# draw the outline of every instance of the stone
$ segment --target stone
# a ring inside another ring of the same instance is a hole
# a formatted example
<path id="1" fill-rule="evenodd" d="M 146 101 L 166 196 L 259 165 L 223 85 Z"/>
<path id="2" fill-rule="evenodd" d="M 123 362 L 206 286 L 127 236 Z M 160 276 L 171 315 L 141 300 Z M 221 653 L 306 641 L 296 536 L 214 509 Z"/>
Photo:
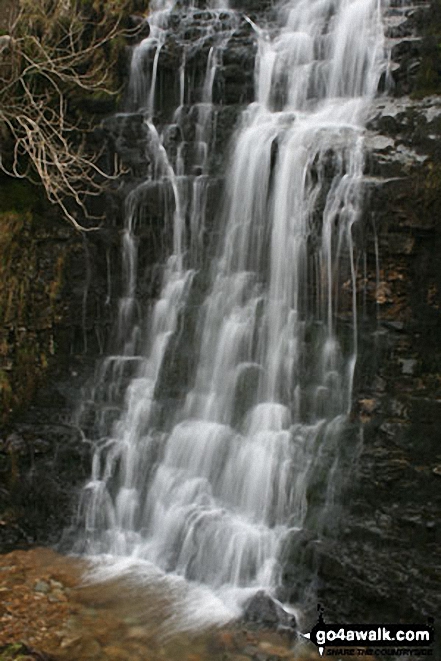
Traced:
<path id="1" fill-rule="evenodd" d="M 34 589 L 35 592 L 46 594 L 50 592 L 50 586 L 47 582 L 42 580 L 38 580 L 35 584 Z"/>
<path id="2" fill-rule="evenodd" d="M 135 175 L 140 176 L 145 175 L 150 161 L 149 151 L 150 139 L 150 133 L 148 128 L 144 121 L 143 115 L 139 113 L 132 113 L 130 114 L 116 114 L 103 121 L 102 128 L 103 132 L 109 141 L 109 144 L 120 157 L 123 163 L 131 167 Z"/>
<path id="3" fill-rule="evenodd" d="M 227 631 L 221 631 L 217 636 L 217 642 L 221 649 L 228 650 L 232 650 L 235 646 L 233 635 Z"/>
<path id="4" fill-rule="evenodd" d="M 411 254 L 414 248 L 415 244 L 415 238 L 411 236 L 404 234 L 396 232 L 391 232 L 386 237 L 384 242 L 385 244 L 387 240 L 387 249 L 390 254 L 399 255 L 407 255 Z"/>
<path id="5" fill-rule="evenodd" d="M 141 626 L 133 626 L 131 627 L 130 627 L 127 633 L 127 637 L 128 639 L 139 640 L 146 640 L 149 638 L 149 634 L 145 628 Z"/>
<path id="6" fill-rule="evenodd" d="M 63 591 L 59 590 L 56 590 L 48 596 L 48 601 L 51 603 L 57 603 L 66 602 L 67 598 Z"/>
<path id="7" fill-rule="evenodd" d="M 400 332 L 404 330 L 404 323 L 399 321 L 393 321 L 385 320 L 380 323 L 387 328 L 395 331 Z M 384 380 L 382 380 L 382 387 L 384 390 Z"/>
<path id="8" fill-rule="evenodd" d="M 382 305 L 393 301 L 391 288 L 389 286 L 386 282 L 382 281 L 383 282 L 379 282 L 377 289 L 376 300 L 378 304 Z"/>
<path id="9" fill-rule="evenodd" d="M 402 373 L 406 375 L 410 375 L 414 374 L 415 368 L 417 364 L 417 360 L 413 359 L 400 359 L 399 361 L 401 364 L 401 369 Z"/>
<path id="10" fill-rule="evenodd" d="M 78 654 L 78 658 L 86 660 L 87 659 L 99 659 L 101 655 L 102 648 L 98 641 L 93 638 L 89 637 L 83 637 L 77 649 L 76 647 L 72 652 Z"/>
<path id="11" fill-rule="evenodd" d="M 51 578 L 49 582 L 52 589 L 55 589 L 62 590 L 64 587 L 62 583 L 56 580 L 52 579 Z"/>
<path id="12" fill-rule="evenodd" d="M 111 661 L 134 661 L 132 653 L 127 651 L 124 647 L 122 647 L 115 645 L 108 645 L 102 649 L 106 656 L 105 658 Z M 148 661 L 148 657 L 146 657 L 144 661 Z"/>
<path id="13" fill-rule="evenodd" d="M 82 638 L 81 634 L 76 634 L 68 636 L 67 637 L 63 639 L 60 645 L 61 649 L 68 649 L 73 647 L 77 645 L 81 642 Z"/>
<path id="14" fill-rule="evenodd" d="M 277 628 L 278 625 L 290 626 L 292 629 L 296 629 L 296 621 L 294 616 L 288 613 L 282 608 L 281 604 L 268 595 L 261 589 L 248 601 L 245 607 L 243 618 L 246 623 L 254 624 L 260 627 L 269 628 Z"/>
<path id="15" fill-rule="evenodd" d="M 284 647 L 278 646 L 268 642 L 264 641 L 259 644 L 259 649 L 272 657 L 274 656 L 283 659 L 292 658 L 292 652 Z"/>
<path id="16" fill-rule="evenodd" d="M 370 399 L 366 398 L 367 399 L 363 399 L 359 400 L 359 404 L 362 411 L 369 414 L 372 414 L 378 406 L 378 402 L 374 399 Z"/>

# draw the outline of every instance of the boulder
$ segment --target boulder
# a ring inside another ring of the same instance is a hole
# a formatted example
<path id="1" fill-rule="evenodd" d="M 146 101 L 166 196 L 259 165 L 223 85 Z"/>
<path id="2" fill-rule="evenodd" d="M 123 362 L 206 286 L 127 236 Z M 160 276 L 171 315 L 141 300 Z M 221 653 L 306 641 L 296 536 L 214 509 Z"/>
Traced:
<path id="1" fill-rule="evenodd" d="M 245 606 L 243 617 L 244 622 L 259 628 L 280 629 L 286 629 L 295 630 L 297 625 L 295 617 L 283 609 L 282 605 L 261 589 L 249 599 Z"/>

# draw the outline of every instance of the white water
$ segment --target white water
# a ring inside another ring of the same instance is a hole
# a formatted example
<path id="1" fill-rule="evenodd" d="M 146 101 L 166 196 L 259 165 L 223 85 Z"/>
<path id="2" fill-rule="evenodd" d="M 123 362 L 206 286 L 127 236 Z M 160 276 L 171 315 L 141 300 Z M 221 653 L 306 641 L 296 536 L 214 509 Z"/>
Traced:
<path id="1" fill-rule="evenodd" d="M 152 179 L 166 182 L 172 201 L 173 252 L 165 268 L 161 294 L 150 315 L 146 343 L 138 340 L 145 335 L 136 317 L 136 194 L 129 200 L 124 252 L 126 290 L 120 305 L 120 354 L 105 360 L 102 378 L 118 391 L 123 387 L 123 366 L 133 360 L 139 366 L 126 391 L 123 411 L 110 432 L 97 445 L 85 506 L 87 551 L 125 558 L 124 562 L 149 561 L 159 568 L 224 592 L 233 588 L 274 590 L 279 580 L 279 554 L 289 531 L 310 527 L 319 536 L 332 514 L 333 496 L 338 489 L 342 435 L 350 410 L 357 353 L 356 258 L 352 232 L 361 212 L 364 159 L 363 130 L 385 61 L 380 0 L 292 0 L 280 9 L 282 27 L 275 33 L 253 25 L 258 41 L 255 102 L 244 111 L 234 142 L 226 180 L 225 202 L 219 222 L 225 222 L 224 237 L 212 284 L 201 311 L 198 365 L 193 385 L 170 432 L 157 422 L 155 392 L 168 343 L 177 329 L 179 313 L 185 305 L 200 258 L 205 212 L 204 187 L 208 178 L 213 80 L 229 35 L 223 34 L 209 53 L 201 98 L 197 105 L 196 160 L 200 175 L 189 177 L 178 148 L 175 163 L 170 160 L 154 122 L 158 61 L 167 36 L 168 5 L 151 15 L 152 34 L 133 52 L 131 89 L 136 105 L 144 107 L 155 155 Z M 184 113 L 186 53 L 181 63 L 181 94 L 174 121 L 179 124 Z M 147 52 L 151 69 L 147 78 L 141 73 Z M 185 209 L 190 209 L 190 232 L 185 231 Z M 190 181 L 191 199 L 184 195 Z"/>

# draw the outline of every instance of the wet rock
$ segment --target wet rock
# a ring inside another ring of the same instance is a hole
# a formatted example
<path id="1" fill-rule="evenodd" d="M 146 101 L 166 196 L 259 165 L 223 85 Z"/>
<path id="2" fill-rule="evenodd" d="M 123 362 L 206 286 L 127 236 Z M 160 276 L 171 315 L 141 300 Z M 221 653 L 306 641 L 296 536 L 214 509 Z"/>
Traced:
<path id="1" fill-rule="evenodd" d="M 50 586 L 46 581 L 40 580 L 38 581 L 37 581 L 34 587 L 34 591 L 37 592 L 41 593 L 46 594 L 50 592 Z"/>
<path id="2" fill-rule="evenodd" d="M 65 602 L 67 601 L 67 597 L 63 591 L 59 590 L 54 590 L 48 597 L 48 601 L 51 603 L 60 603 Z"/>
<path id="3" fill-rule="evenodd" d="M 82 636 L 71 641 L 64 647 L 72 653 L 72 658 L 75 658 L 87 660 L 100 658 L 102 648 L 98 641 L 89 636 Z"/>
<path id="4" fill-rule="evenodd" d="M 382 321 L 382 325 L 394 331 L 400 332 L 404 330 L 404 323 L 399 321 L 394 321 L 384 320 L 386 321 Z M 381 379 L 376 386 L 376 389 L 380 389 L 384 390 L 385 386 L 385 382 L 384 379 Z"/>
<path id="5" fill-rule="evenodd" d="M 114 150 L 119 156 L 124 164 L 128 165 L 133 171 L 136 176 L 144 176 L 147 172 L 148 166 L 150 162 L 149 152 L 150 138 L 150 134 L 143 115 L 139 113 L 127 113 L 114 115 L 103 122 L 103 131 L 109 142 L 110 148 Z"/>
<path id="6" fill-rule="evenodd" d="M 267 628 L 272 628 L 276 629 L 280 625 L 294 629 L 296 628 L 296 622 L 295 617 L 284 610 L 280 603 L 261 590 L 254 595 L 247 603 L 244 610 L 243 619 L 245 623 L 258 627 Z"/>
<path id="7" fill-rule="evenodd" d="M 255 13 L 260 13 L 267 10 L 272 8 L 273 3 L 269 0 L 233 0 L 229 3 L 232 8 L 246 13 L 247 15 Z"/>
<path id="8" fill-rule="evenodd" d="M 145 640 L 149 639 L 149 634 L 145 627 L 139 626 L 131 626 L 127 632 L 127 637 L 128 639 L 137 640 Z"/>
<path id="9" fill-rule="evenodd" d="M 14 432 L 8 436 L 4 445 L 1 451 L 6 451 L 16 456 L 19 455 L 25 455 L 29 452 L 28 445 L 25 439 L 19 434 Z"/>
<path id="10" fill-rule="evenodd" d="M 50 579 L 50 585 L 52 589 L 55 589 L 62 590 L 64 587 L 62 583 L 56 580 L 52 579 Z"/>
<path id="11" fill-rule="evenodd" d="M 254 658 L 255 656 L 258 652 L 258 647 L 257 647 L 253 645 L 246 645 L 243 650 L 244 654 L 245 654 L 250 657 Z"/>
<path id="12" fill-rule="evenodd" d="M 366 399 L 363 399 L 359 400 L 359 405 L 362 412 L 365 413 L 369 415 L 373 413 L 378 407 L 378 401 L 372 398 L 373 399 L 364 398 Z"/>
<path id="13" fill-rule="evenodd" d="M 223 650 L 230 651 L 235 648 L 235 641 L 233 636 L 230 632 L 226 631 L 221 631 L 216 637 L 216 646 Z"/>
<path id="14" fill-rule="evenodd" d="M 65 637 L 62 641 L 60 645 L 61 649 L 67 649 L 72 647 L 80 643 L 82 638 L 80 634 L 73 634 Z"/>
<path id="15" fill-rule="evenodd" d="M 132 654 L 123 647 L 118 646 L 114 645 L 109 645 L 103 648 L 103 652 L 105 653 L 106 657 L 110 661 L 132 661 L 133 659 Z"/>
<path id="16" fill-rule="evenodd" d="M 134 31 L 134 33 L 131 37 L 130 41 L 136 42 L 146 38 L 150 35 L 150 26 L 147 19 L 143 16 L 133 14 L 130 15 L 128 20 L 130 29 Z"/>
<path id="17" fill-rule="evenodd" d="M 417 364 L 418 361 L 414 359 L 400 359 L 399 361 L 401 364 L 401 369 L 402 373 L 406 375 L 410 375 L 414 374 Z"/>
<path id="18" fill-rule="evenodd" d="M 387 242 L 388 250 L 389 254 L 399 255 L 401 254 L 408 255 L 412 253 L 415 243 L 415 238 L 411 236 L 406 236 L 406 234 L 395 232 L 397 233 L 390 233 L 384 237 L 384 242 Z"/>
<path id="19" fill-rule="evenodd" d="M 392 68 L 392 77 L 395 85 L 394 92 L 397 95 L 409 94 L 416 86 L 418 74 L 421 66 L 422 42 L 420 38 L 413 37 L 401 39 L 393 46 L 391 54 L 392 61 L 396 64 Z"/>
<path id="20" fill-rule="evenodd" d="M 272 658 L 275 657 L 278 659 L 285 659 L 292 658 L 292 652 L 289 650 L 280 646 L 275 645 L 269 642 L 264 641 L 259 644 L 259 649 Z"/>

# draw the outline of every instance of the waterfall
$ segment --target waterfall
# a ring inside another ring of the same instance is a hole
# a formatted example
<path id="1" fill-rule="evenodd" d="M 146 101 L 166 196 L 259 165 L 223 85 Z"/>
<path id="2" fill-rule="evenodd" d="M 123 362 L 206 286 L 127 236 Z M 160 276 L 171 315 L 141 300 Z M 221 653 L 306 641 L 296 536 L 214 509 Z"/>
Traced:
<path id="1" fill-rule="evenodd" d="M 203 26 L 195 37 L 206 59 L 197 85 L 191 86 L 188 68 L 195 42 L 186 42 L 182 49 L 177 103 L 170 122 L 157 118 L 158 70 L 172 30 L 173 6 L 165 3 L 151 12 L 151 35 L 135 48 L 132 60 L 128 112 L 141 112 L 149 138 L 150 172 L 127 198 L 123 240 L 124 290 L 120 302 L 115 353 L 104 359 L 90 406 L 99 411 L 92 474 L 81 501 L 87 552 L 148 561 L 163 570 L 215 588 L 275 589 L 280 578 L 280 554 L 292 531 L 311 529 L 319 536 L 330 522 L 340 478 L 357 356 L 357 256 L 352 231 L 363 209 L 364 129 L 385 63 L 381 0 L 291 0 L 278 9 L 278 26 L 257 23 L 225 8 L 206 8 Z M 215 257 L 204 258 L 207 206 L 215 130 L 213 87 L 231 36 L 245 22 L 257 42 L 254 101 L 242 112 L 231 146 L 222 201 L 215 223 L 223 229 Z M 164 222 L 172 238 L 158 298 L 147 315 L 141 314 L 136 289 L 139 277 L 136 228 L 142 221 L 143 202 L 160 189 Z M 178 404 L 161 401 L 161 386 L 170 353 L 201 271 L 210 283 L 198 312 L 193 351 L 195 367 Z M 194 122 L 193 143 L 182 140 L 171 149 L 167 137 L 172 129 L 181 136 L 190 114 Z M 191 7 L 181 11 L 181 24 L 189 26 L 198 10 Z"/>

